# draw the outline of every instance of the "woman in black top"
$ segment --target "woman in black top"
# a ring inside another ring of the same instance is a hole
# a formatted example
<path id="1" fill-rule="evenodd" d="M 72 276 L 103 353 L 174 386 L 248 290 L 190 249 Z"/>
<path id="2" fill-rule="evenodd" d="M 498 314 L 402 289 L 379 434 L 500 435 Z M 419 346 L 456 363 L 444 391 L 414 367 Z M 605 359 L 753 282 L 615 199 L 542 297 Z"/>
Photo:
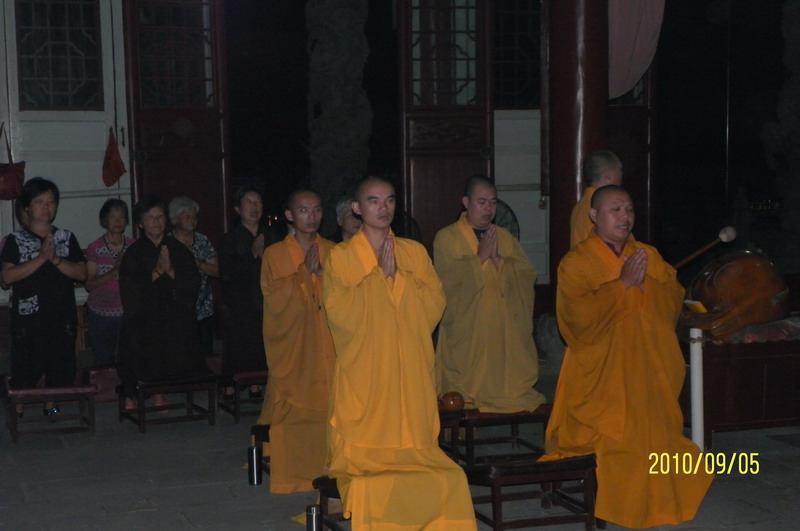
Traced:
<path id="1" fill-rule="evenodd" d="M 124 311 L 120 336 L 118 372 L 127 398 L 127 407 L 132 408 L 137 406 L 130 397 L 134 396 L 137 381 L 183 378 L 208 373 L 208 368 L 196 345 L 195 305 L 198 295 L 200 279 L 193 255 L 185 246 L 175 239 L 165 237 L 167 220 L 165 204 L 158 197 L 150 195 L 142 197 L 134 208 L 134 221 L 141 230 L 141 237 L 129 247 L 124 256 L 119 272 L 120 292 Z M 157 405 L 165 402 L 164 396 L 154 396 Z"/>
<path id="2" fill-rule="evenodd" d="M 234 196 L 234 207 L 241 221 L 223 237 L 220 249 L 219 266 L 226 320 L 225 341 L 222 369 L 223 376 L 230 376 L 236 372 L 266 370 L 266 361 L 262 333 L 263 299 L 260 284 L 260 275 L 262 256 L 265 247 L 278 240 L 267 225 L 261 222 L 263 207 L 261 195 L 255 190 L 245 187 L 238 189 Z M 255 385 L 250 391 L 256 394 L 259 390 Z M 230 388 L 224 392 L 231 394 L 234 390 Z"/>
<path id="3" fill-rule="evenodd" d="M 76 370 L 75 341 L 77 330 L 77 319 L 74 286 L 75 281 L 85 281 L 87 273 L 85 258 L 75 237 L 70 231 L 53 226 L 59 203 L 59 190 L 53 182 L 36 176 L 25 183 L 19 202 L 25 214 L 26 226 L 8 236 L 1 255 L 3 282 L 13 288 L 11 302 L 11 328 L 12 338 L 10 387 L 15 388 L 34 388 L 44 373 L 46 387 L 70 386 L 74 384 Z M 51 402 L 47 402 L 44 411 L 45 415 L 57 414 L 60 410 Z M 17 405 L 17 415 L 22 416 L 22 405 Z"/>

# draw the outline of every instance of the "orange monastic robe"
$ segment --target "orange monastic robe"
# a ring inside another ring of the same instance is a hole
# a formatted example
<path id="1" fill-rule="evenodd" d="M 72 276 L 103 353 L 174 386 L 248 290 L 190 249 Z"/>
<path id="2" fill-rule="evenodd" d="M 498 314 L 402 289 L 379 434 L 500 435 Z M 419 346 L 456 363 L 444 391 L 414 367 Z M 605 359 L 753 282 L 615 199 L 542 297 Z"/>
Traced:
<path id="1" fill-rule="evenodd" d="M 439 330 L 437 349 L 437 374 L 440 393 L 456 391 L 482 412 L 508 413 L 534 410 L 545 401 L 545 397 L 532 388 L 538 379 L 538 358 L 533 336 L 533 312 L 536 271 L 517 241 L 507 230 L 498 226 L 498 253 L 501 258 L 499 269 L 490 259 L 481 264 L 477 254 L 478 239 L 463 213 L 459 221 L 438 231 L 434 243 L 434 265 L 442 280 L 447 299 L 447 305 Z"/>
<path id="2" fill-rule="evenodd" d="M 581 200 L 575 206 L 571 214 L 570 223 L 570 248 L 589 237 L 594 231 L 594 226 L 589 217 L 588 213 L 591 208 L 591 200 L 596 189 L 588 186 L 584 189 Z"/>
<path id="3" fill-rule="evenodd" d="M 353 238 L 336 246 L 331 252 L 324 271 L 325 304 L 337 354 L 332 388 L 329 426 L 330 476 L 336 478 L 346 515 L 351 515 L 353 530 L 476 530 L 471 499 L 464 472 L 439 449 L 437 442 L 439 423 L 434 376 L 434 356 L 431 335 L 442 314 L 445 302 L 441 284 L 423 247 L 416 242 L 395 238 L 396 275 L 394 279 L 386 278 L 364 233 L 360 230 Z"/>
<path id="4" fill-rule="evenodd" d="M 335 360 L 335 353 L 322 300 L 322 278 L 308 274 L 304 261 L 304 254 L 294 236 L 289 235 L 282 241 L 268 247 L 262 256 L 261 285 L 264 298 L 263 334 L 269 373 L 264 403 L 258 424 L 269 424 L 270 486 L 271 493 L 289 493 L 313 490 L 311 481 L 324 473 L 326 454 L 326 425 L 330 382 Z M 317 236 L 320 260 L 324 260 L 334 243 Z"/>
<path id="5" fill-rule="evenodd" d="M 665 262 L 653 247 L 629 239 L 619 258 L 596 234 L 573 247 L 561 262 L 558 271 L 557 313 L 560 330 L 568 345 L 558 382 L 552 415 L 546 432 L 547 460 L 596 453 L 597 459 L 598 494 L 596 516 L 624 527 L 641 528 L 692 520 L 713 478 L 701 471 L 696 474 L 651 474 L 651 453 L 677 455 L 680 462 L 687 453 L 695 463 L 701 453 L 695 444 L 683 436 L 683 419 L 677 400 L 684 380 L 685 367 L 675 330 L 684 295 L 673 268 Z M 623 261 L 639 248 L 646 250 L 648 262 L 643 291 L 637 287 L 627 288 L 619 278 Z"/>

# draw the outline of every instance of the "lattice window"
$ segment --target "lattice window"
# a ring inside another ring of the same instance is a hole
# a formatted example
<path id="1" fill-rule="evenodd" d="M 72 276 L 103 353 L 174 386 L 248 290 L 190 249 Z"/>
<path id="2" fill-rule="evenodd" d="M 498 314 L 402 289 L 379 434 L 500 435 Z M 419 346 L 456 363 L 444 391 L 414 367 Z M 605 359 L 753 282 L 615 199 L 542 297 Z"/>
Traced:
<path id="1" fill-rule="evenodd" d="M 540 0 L 494 0 L 493 21 L 493 108 L 522 109 L 540 108 L 541 87 L 540 32 Z"/>
<path id="2" fill-rule="evenodd" d="M 137 15 L 138 19 L 139 77 L 143 107 L 172 108 L 190 108 L 214 106 L 212 55 L 212 39 L 210 19 L 210 2 L 206 0 L 140 0 Z"/>
<path id="3" fill-rule="evenodd" d="M 102 74 L 102 59 L 98 0 L 16 0 L 16 26 L 20 109 L 25 110 L 103 110 Z"/>
<path id="4" fill-rule="evenodd" d="M 476 0 L 412 0 L 411 15 L 412 105 L 424 106 L 478 105 L 480 101 L 478 70 L 477 19 Z"/>

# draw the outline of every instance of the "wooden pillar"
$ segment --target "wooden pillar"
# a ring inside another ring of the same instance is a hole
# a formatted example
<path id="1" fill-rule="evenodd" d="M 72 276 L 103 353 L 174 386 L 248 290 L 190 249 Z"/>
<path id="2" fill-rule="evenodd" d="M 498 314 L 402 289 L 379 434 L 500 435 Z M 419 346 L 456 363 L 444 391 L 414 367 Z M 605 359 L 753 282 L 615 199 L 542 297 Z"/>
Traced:
<path id="1" fill-rule="evenodd" d="M 608 0 L 557 0 L 550 2 L 549 55 L 549 101 L 550 211 L 550 264 L 554 280 L 559 262 L 569 249 L 570 232 L 569 225 L 570 214 L 582 190 L 581 167 L 584 157 L 593 150 L 605 147 L 606 113 L 608 98 Z"/>

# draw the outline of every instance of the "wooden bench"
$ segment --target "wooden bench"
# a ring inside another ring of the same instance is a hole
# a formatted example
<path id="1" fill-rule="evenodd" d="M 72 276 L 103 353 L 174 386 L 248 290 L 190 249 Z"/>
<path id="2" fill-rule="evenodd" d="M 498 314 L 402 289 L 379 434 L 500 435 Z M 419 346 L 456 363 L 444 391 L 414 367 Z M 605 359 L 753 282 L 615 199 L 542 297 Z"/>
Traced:
<path id="1" fill-rule="evenodd" d="M 226 400 L 224 394 L 220 396 L 219 405 L 220 408 L 233 415 L 235 423 L 239 423 L 241 416 L 256 415 L 260 414 L 263 401 L 263 397 L 253 398 L 243 398 L 242 393 L 248 390 L 250 385 L 258 385 L 265 386 L 267 382 L 268 370 L 258 371 L 240 372 L 236 373 L 228 380 L 221 383 L 221 387 L 233 387 L 234 389 L 232 400 Z M 245 410 L 241 409 L 243 404 L 257 404 L 257 408 Z"/>
<path id="2" fill-rule="evenodd" d="M 50 387 L 15 389 L 9 387 L 7 378 L 0 378 L 2 385 L 2 394 L 6 403 L 6 424 L 11 434 L 12 441 L 16 443 L 19 435 L 23 433 L 68 433 L 84 431 L 94 433 L 95 427 L 95 406 L 94 397 L 97 388 L 93 385 L 88 385 L 64 387 Z M 77 401 L 78 413 L 69 413 L 63 412 L 56 415 L 46 416 L 41 414 L 18 417 L 16 411 L 16 405 L 21 404 L 43 404 L 47 402 L 53 402 L 61 404 Z M 34 424 L 39 424 L 41 428 L 20 430 L 20 424 Z M 77 425 L 63 426 L 63 422 L 77 420 Z"/>
<path id="3" fill-rule="evenodd" d="M 475 486 L 488 487 L 491 494 L 473 496 L 473 505 L 491 504 L 491 517 L 475 508 L 476 519 L 498 530 L 582 522 L 587 530 L 595 529 L 594 507 L 596 488 L 595 470 L 596 466 L 594 455 L 591 455 L 546 462 L 537 462 L 533 459 L 527 460 L 477 464 L 465 466 L 468 483 Z M 547 515 L 506 520 L 503 516 L 503 501 L 522 500 L 540 498 L 542 508 L 549 509 L 555 504 L 565 508 L 571 513 L 560 515 Z M 561 481 L 579 481 L 583 499 L 577 499 L 565 490 L 561 489 Z M 504 486 L 532 485 L 532 489 L 503 494 Z M 598 520 L 597 525 L 601 528 L 605 528 L 605 522 Z"/>
<path id="4" fill-rule="evenodd" d="M 517 459 L 525 457 L 532 457 L 542 451 L 541 447 L 521 437 L 519 430 L 519 425 L 542 423 L 543 433 L 546 428 L 552 408 L 552 404 L 543 404 L 532 412 L 526 411 L 511 413 L 483 413 L 476 409 L 463 410 L 458 418 L 458 427 L 464 431 L 464 441 L 458 440 L 453 429 L 453 418 L 448 418 L 449 412 L 440 412 L 441 435 L 445 430 L 450 430 L 450 442 L 440 436 L 440 446 L 450 455 L 462 460 L 468 465 L 477 464 L 497 456 L 476 456 L 476 446 L 506 443 L 516 450 L 521 446 L 533 451 L 526 454 L 516 453 Z M 510 435 L 481 437 L 477 436 L 477 429 L 497 426 L 508 426 L 510 430 Z M 460 446 L 464 447 L 462 452 Z"/>
<path id="5" fill-rule="evenodd" d="M 125 396 L 120 386 L 117 388 L 118 396 L 119 422 L 127 419 L 138 425 L 140 433 L 145 433 L 146 426 L 198 420 L 207 420 L 210 426 L 216 423 L 216 411 L 218 379 L 215 375 L 209 374 L 182 379 L 151 381 L 139 381 L 136 385 L 136 392 L 137 408 L 129 410 L 125 408 Z M 156 394 L 170 395 L 175 394 L 185 394 L 185 401 L 160 405 L 147 406 L 146 401 L 148 397 Z M 206 392 L 208 401 L 206 408 L 194 403 L 194 392 Z M 185 413 L 178 415 L 168 414 L 148 417 L 148 413 L 173 413 L 179 409 L 184 409 Z"/>
<path id="6" fill-rule="evenodd" d="M 464 416 L 464 411 L 449 411 L 439 409 L 440 426 L 439 439 L 439 446 L 447 455 L 457 462 L 459 461 L 458 442 L 458 436 L 460 423 Z"/>

